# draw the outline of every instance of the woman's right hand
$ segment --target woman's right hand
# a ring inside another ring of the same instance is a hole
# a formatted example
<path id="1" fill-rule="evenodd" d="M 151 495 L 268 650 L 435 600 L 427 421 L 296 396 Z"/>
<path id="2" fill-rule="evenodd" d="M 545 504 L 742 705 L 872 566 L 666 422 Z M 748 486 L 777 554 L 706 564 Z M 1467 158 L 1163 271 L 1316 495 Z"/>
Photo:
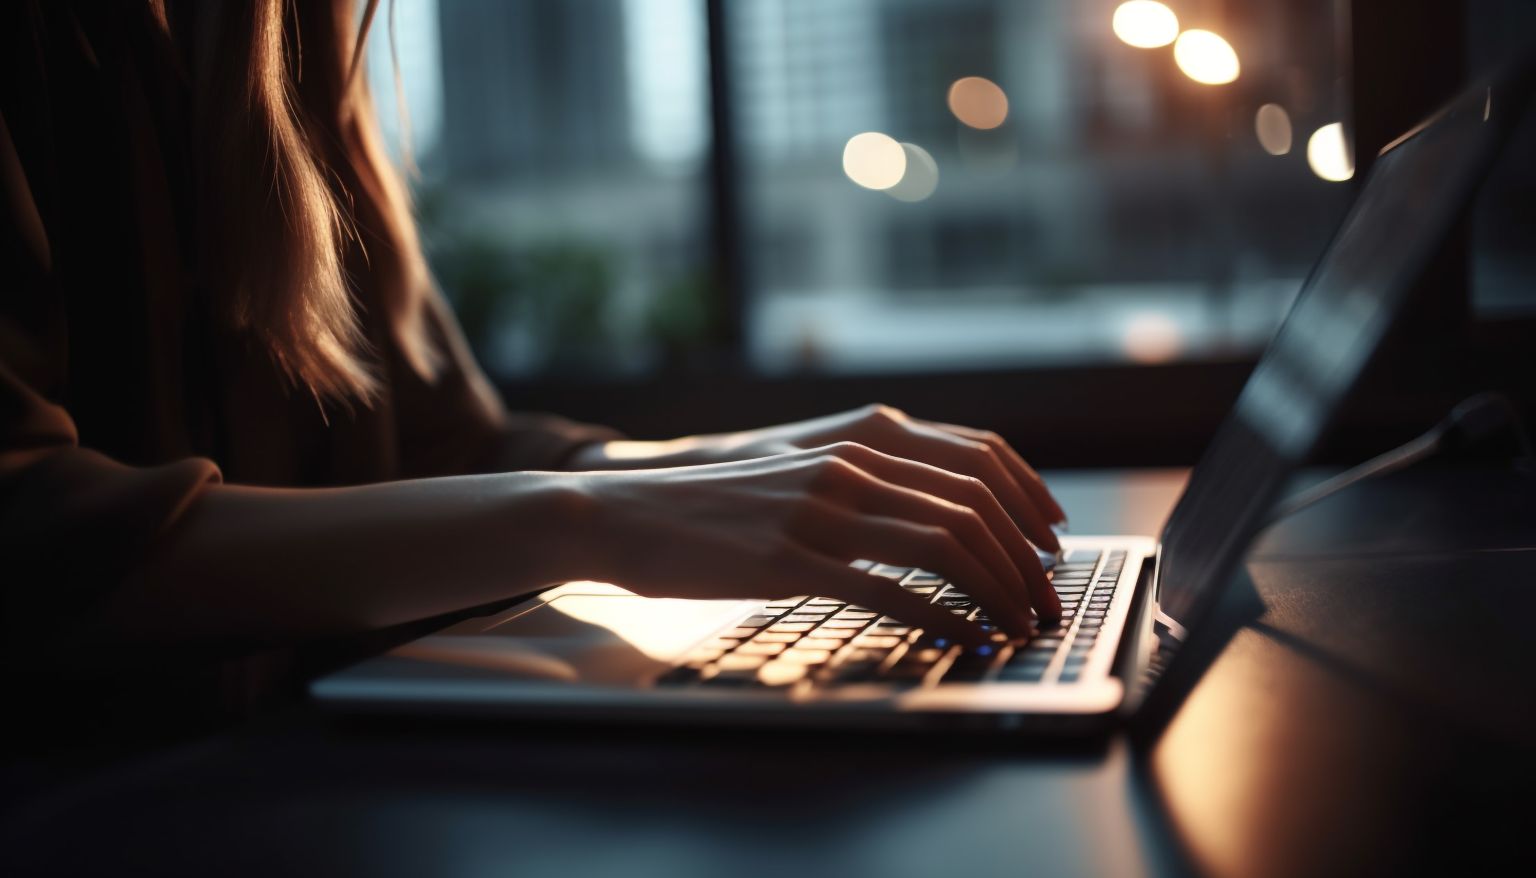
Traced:
<path id="1" fill-rule="evenodd" d="M 973 596 L 1004 632 L 1027 637 L 1033 613 L 1054 618 L 1061 608 L 1036 553 L 983 481 L 845 442 L 820 448 L 745 461 L 700 466 L 573 475 L 585 499 L 581 545 L 596 555 L 587 566 L 591 576 L 651 597 L 773 599 L 807 594 L 841 599 L 973 645 L 989 637 L 983 629 L 883 579 L 848 566 L 863 559 L 936 571 Z"/>

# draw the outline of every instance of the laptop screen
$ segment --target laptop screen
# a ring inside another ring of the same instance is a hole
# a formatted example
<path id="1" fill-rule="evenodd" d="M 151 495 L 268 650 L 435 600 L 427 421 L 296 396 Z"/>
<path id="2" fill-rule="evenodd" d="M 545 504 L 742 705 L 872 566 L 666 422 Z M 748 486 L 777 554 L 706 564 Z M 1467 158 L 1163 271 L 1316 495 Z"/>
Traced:
<path id="1" fill-rule="evenodd" d="M 1472 196 L 1502 138 L 1508 116 L 1522 111 L 1520 96 L 1485 84 L 1468 91 L 1444 112 L 1383 152 L 1372 168 L 1362 190 L 1247 383 L 1235 407 L 1206 452 L 1165 529 L 1158 576 L 1160 609 L 1187 629 L 1198 622 L 1214 594 L 1219 591 L 1269 513 L 1286 477 L 1307 457 L 1334 418 L 1408 299 L 1410 290 Z"/>

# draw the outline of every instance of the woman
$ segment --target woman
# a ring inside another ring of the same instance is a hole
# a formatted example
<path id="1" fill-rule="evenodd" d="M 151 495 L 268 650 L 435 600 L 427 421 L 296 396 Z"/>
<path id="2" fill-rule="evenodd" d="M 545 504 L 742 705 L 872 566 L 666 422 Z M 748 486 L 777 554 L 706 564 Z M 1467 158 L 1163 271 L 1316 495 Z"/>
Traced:
<path id="1" fill-rule="evenodd" d="M 772 598 L 809 593 L 841 597 L 975 643 L 983 631 L 847 564 L 858 557 L 938 569 L 966 584 L 1007 632 L 1060 610 L 1030 543 L 1056 550 L 1050 526 L 1064 515 L 1032 470 L 994 434 L 916 420 L 884 406 L 746 433 L 631 443 L 604 429 L 506 412 L 471 359 L 425 268 L 403 185 L 384 158 L 357 58 L 377 0 L 366 7 L 360 34 L 351 2 L 128 0 L 113 4 L 6 4 L 0 120 L 0 177 L 7 214 L 0 308 L 0 479 L 7 659 L 12 674 L 27 673 L 43 650 L 66 655 L 72 645 L 153 647 L 184 658 L 202 649 L 221 655 L 374 631 L 583 579 L 613 581 L 647 596 Z"/>

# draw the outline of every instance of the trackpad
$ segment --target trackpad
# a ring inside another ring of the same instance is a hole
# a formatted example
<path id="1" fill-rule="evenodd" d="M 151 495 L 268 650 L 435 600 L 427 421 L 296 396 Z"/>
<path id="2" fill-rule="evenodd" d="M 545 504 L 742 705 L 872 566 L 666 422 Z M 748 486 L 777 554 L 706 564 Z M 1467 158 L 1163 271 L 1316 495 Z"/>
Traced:
<path id="1" fill-rule="evenodd" d="M 676 662 L 691 647 L 733 621 L 754 605 L 748 602 L 673 600 L 609 594 L 565 594 L 478 634 L 428 637 L 394 651 L 400 657 L 472 667 L 519 679 L 614 685 L 637 683 L 650 678 Z"/>

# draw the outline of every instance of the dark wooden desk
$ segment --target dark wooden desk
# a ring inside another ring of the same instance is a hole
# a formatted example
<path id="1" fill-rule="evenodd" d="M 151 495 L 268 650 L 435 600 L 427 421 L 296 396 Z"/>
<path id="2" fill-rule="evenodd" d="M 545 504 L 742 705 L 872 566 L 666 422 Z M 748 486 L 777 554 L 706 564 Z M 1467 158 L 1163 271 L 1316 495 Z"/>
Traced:
<path id="1" fill-rule="evenodd" d="M 1436 866 L 1463 874 L 1472 862 L 1506 854 L 1529 861 L 1536 786 L 1536 642 L 1526 621 L 1536 609 L 1536 485 L 1499 470 L 1424 470 L 1359 487 L 1286 521 L 1256 545 L 1245 577 L 1265 605 L 1259 620 L 1237 631 L 1166 730 L 1144 753 L 1123 739 L 1075 750 L 962 738 L 714 733 L 669 729 L 338 724 L 302 708 L 205 741 L 128 759 L 34 797 L 9 811 L 0 843 L 0 872 L 250 874 L 790 876 L 794 875 L 969 876 L 1028 874 L 1362 874 Z M 1182 473 L 1063 474 L 1053 478 L 1079 531 L 1153 532 L 1178 491 Z"/>

